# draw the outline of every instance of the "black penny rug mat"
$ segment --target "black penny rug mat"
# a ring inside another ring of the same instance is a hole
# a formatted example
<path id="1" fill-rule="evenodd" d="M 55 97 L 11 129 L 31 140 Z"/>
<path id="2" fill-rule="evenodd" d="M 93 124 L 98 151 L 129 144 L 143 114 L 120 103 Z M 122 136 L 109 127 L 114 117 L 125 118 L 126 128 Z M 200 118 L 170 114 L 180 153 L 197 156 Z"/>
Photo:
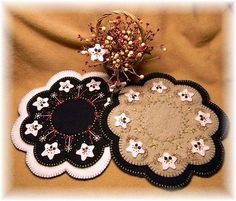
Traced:
<path id="1" fill-rule="evenodd" d="M 19 117 L 15 123 L 12 132 L 12 140 L 15 146 L 20 150 L 26 152 L 26 162 L 31 171 L 38 176 L 46 178 L 54 177 L 66 172 L 72 177 L 80 179 L 87 179 L 95 177 L 101 174 L 108 165 L 111 157 L 110 154 L 109 141 L 105 136 L 101 127 L 101 117 L 105 108 L 110 104 L 110 96 L 109 87 L 106 82 L 106 74 L 100 73 L 88 73 L 82 76 L 74 71 L 64 71 L 57 74 L 50 79 L 46 86 L 33 90 L 26 95 L 22 100 L 19 107 Z"/>

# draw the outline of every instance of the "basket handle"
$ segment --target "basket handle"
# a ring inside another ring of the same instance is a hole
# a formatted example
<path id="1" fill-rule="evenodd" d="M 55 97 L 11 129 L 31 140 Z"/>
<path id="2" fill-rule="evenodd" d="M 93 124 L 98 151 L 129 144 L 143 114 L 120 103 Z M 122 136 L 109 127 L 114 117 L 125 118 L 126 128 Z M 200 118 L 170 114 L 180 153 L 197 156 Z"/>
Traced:
<path id="1" fill-rule="evenodd" d="M 103 20 L 108 17 L 115 14 L 116 15 L 123 15 L 130 18 L 131 19 L 137 24 L 141 35 L 143 37 L 144 30 L 136 16 L 135 16 L 132 14 L 126 11 L 120 10 L 117 10 L 113 11 L 109 13 L 104 14 L 97 20 L 96 29 L 98 30 L 101 25 Z"/>

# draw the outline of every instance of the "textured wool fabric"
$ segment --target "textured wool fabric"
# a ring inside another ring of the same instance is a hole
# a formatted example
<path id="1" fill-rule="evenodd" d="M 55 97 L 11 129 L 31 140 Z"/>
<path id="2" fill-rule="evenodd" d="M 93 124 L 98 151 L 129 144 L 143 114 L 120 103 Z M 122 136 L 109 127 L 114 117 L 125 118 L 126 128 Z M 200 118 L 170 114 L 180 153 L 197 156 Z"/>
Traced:
<path id="1" fill-rule="evenodd" d="M 109 142 L 105 137 L 101 127 L 101 117 L 107 105 L 107 98 L 111 95 L 108 84 L 105 80 L 108 76 L 103 73 L 87 73 L 82 76 L 74 71 L 62 71 L 52 77 L 45 86 L 33 90 L 26 94 L 19 105 L 19 115 L 12 129 L 12 140 L 15 146 L 20 150 L 26 152 L 26 162 L 31 171 L 37 176 L 47 178 L 51 178 L 67 172 L 70 176 L 80 179 L 91 179 L 101 174 L 108 165 L 111 157 L 110 153 Z"/>
<path id="2" fill-rule="evenodd" d="M 112 141 L 111 146 L 111 150 L 114 161 L 121 169 L 131 174 L 147 178 L 154 185 L 165 188 L 180 188 L 186 186 L 191 180 L 192 174 L 205 177 L 216 174 L 222 165 L 224 153 L 222 145 L 220 141 L 227 135 L 228 129 L 228 119 L 222 110 L 213 103 L 209 102 L 209 97 L 207 93 L 199 84 L 186 80 L 178 81 L 166 74 L 160 73 L 153 73 L 148 75 L 137 84 L 128 86 L 121 90 L 119 95 L 115 96 L 112 103 L 106 110 L 102 118 L 105 123 L 103 125 L 104 134 L 108 136 Z"/>
<path id="3" fill-rule="evenodd" d="M 21 99 L 29 90 L 43 85 L 51 76 L 59 71 L 68 69 L 83 73 L 85 57 L 77 53 L 77 48 L 81 45 L 77 39 L 77 33 L 89 37 L 88 23 L 95 23 L 99 16 L 105 12 L 122 8 L 112 7 L 97 11 L 79 7 L 58 9 L 35 7 L 18 8 L 8 7 L 7 20 L 7 31 L 9 38 L 8 74 L 9 82 L 9 92 L 8 96 L 11 100 L 7 107 L 11 110 L 9 129 L 9 133 L 5 133 L 7 140 L 12 125 L 17 116 L 17 108 Z M 160 59 L 154 59 L 140 65 L 139 72 L 144 74 L 157 71 L 167 73 L 179 80 L 184 79 L 192 80 L 199 83 L 209 92 L 212 101 L 218 105 L 227 113 L 227 89 L 230 79 L 228 74 L 226 45 L 227 39 L 227 16 L 229 11 L 226 7 L 208 10 L 192 6 L 182 9 L 154 9 L 150 11 L 140 6 L 133 8 L 121 7 L 149 23 L 155 28 L 159 27 L 160 31 L 152 43 L 155 48 L 153 52 L 153 58 L 158 54 L 160 44 L 165 44 L 167 51 L 162 54 Z M 43 192 L 49 188 L 53 190 L 64 189 L 73 189 L 79 192 L 88 192 L 92 191 L 101 192 L 123 192 L 134 191 L 138 194 L 144 191 L 150 194 L 165 193 L 149 184 L 146 180 L 131 176 L 123 172 L 112 162 L 102 176 L 91 181 L 79 181 L 71 179 L 66 174 L 50 181 L 38 178 L 31 174 L 25 163 L 25 154 L 17 151 L 11 143 L 9 158 L 12 164 L 10 172 L 10 184 L 13 189 L 36 189 Z M 218 174 L 208 179 L 194 177 L 190 185 L 181 192 L 202 191 L 216 189 L 221 192 L 225 190 L 228 176 L 229 146 L 229 138 L 223 142 L 226 148 L 226 163 Z M 87 68 L 86 71 L 105 71 L 101 66 L 94 68 Z"/>

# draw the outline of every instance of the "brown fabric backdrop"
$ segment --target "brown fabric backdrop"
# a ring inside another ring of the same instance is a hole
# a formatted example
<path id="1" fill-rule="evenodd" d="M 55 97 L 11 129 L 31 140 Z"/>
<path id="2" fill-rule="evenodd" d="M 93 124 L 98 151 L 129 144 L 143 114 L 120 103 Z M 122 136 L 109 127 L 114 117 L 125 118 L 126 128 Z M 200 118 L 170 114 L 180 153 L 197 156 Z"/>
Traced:
<path id="1" fill-rule="evenodd" d="M 59 71 L 70 69 L 81 73 L 84 66 L 85 57 L 80 55 L 76 51 L 80 44 L 76 37 L 78 33 L 89 37 L 88 22 L 95 23 L 97 18 L 105 12 L 120 8 L 106 8 L 106 10 L 90 10 L 85 8 L 61 9 L 41 8 L 37 7 L 19 8 L 7 7 L 7 31 L 9 38 L 10 49 L 8 60 L 9 96 L 11 100 L 8 106 L 11 112 L 8 137 L 12 124 L 17 117 L 17 107 L 22 97 L 29 91 L 46 83 L 50 77 Z M 155 28 L 159 27 L 160 31 L 153 43 L 154 47 L 153 56 L 155 56 L 161 43 L 165 44 L 167 51 L 162 55 L 160 60 L 152 60 L 140 66 L 140 73 L 147 73 L 157 71 L 167 73 L 178 79 L 189 79 L 199 83 L 208 90 L 212 100 L 227 112 L 225 90 L 229 80 L 229 76 L 227 72 L 227 51 L 226 47 L 227 29 L 226 17 L 228 12 L 227 7 L 209 10 L 203 10 L 197 7 L 189 7 L 182 10 L 160 9 L 147 10 L 140 6 L 134 8 L 125 8 L 130 12 L 148 22 Z M 113 161 L 102 175 L 95 179 L 87 181 L 80 181 L 71 178 L 66 174 L 53 179 L 44 179 L 34 176 L 25 164 L 25 154 L 15 149 L 8 138 L 9 142 L 9 157 L 12 164 L 9 170 L 11 191 L 26 191 L 33 190 L 46 193 L 58 190 L 65 192 L 87 193 L 92 192 L 96 195 L 100 193 L 104 195 L 111 193 L 127 192 L 132 191 L 137 195 L 145 193 L 158 195 L 168 193 L 151 185 L 146 179 L 128 175 L 117 168 Z M 229 140 L 225 139 L 224 144 L 226 148 L 226 161 L 219 173 L 209 178 L 193 177 L 191 184 L 183 190 L 175 193 L 179 194 L 189 192 L 207 192 L 215 190 L 219 192 L 227 192 L 228 172 L 228 160 Z M 102 67 L 86 69 L 90 71 L 104 71 Z"/>

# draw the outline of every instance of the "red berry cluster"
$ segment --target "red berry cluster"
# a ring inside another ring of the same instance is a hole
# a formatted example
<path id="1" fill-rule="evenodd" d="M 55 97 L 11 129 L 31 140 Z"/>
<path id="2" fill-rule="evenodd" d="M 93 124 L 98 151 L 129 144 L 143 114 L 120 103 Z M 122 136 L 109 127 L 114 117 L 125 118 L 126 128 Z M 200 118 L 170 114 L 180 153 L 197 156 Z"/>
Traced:
<path id="1" fill-rule="evenodd" d="M 115 18 L 113 14 L 113 18 L 109 16 L 109 20 L 103 21 L 103 25 L 99 22 L 95 28 L 92 24 L 88 24 L 92 35 L 91 39 L 84 38 L 79 35 L 78 37 L 80 41 L 90 42 L 90 47 L 94 47 L 95 44 L 100 44 L 101 48 L 106 50 L 106 53 L 104 55 L 104 61 L 99 64 L 103 64 L 112 73 L 111 77 L 109 81 L 113 83 L 120 83 L 124 79 L 126 81 L 130 81 L 130 74 L 135 75 L 142 79 L 145 76 L 136 74 L 135 68 L 142 60 L 144 55 L 150 54 L 153 48 L 152 46 L 149 46 L 149 42 L 153 40 L 154 37 L 159 30 L 153 31 L 149 28 L 149 23 L 146 23 L 145 29 L 143 26 L 143 21 L 140 19 L 135 20 L 131 17 L 127 15 L 115 16 Z M 80 51 L 81 54 L 85 54 L 89 55 L 88 47 L 83 47 Z M 96 64 L 89 66 L 95 66 Z"/>

